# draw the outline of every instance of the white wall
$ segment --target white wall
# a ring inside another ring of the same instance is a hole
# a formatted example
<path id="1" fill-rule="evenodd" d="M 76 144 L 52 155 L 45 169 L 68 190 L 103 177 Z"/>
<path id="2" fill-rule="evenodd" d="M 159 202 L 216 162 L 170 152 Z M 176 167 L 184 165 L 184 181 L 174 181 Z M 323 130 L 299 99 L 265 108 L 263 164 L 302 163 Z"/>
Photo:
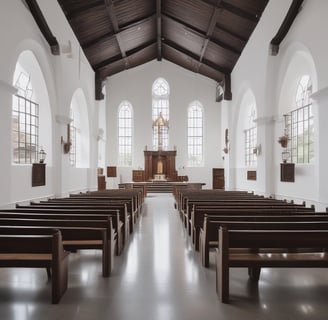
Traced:
<path id="1" fill-rule="evenodd" d="M 328 23 L 324 15 L 328 9 L 328 1 L 305 1 L 302 9 L 295 20 L 288 34 L 280 46 L 279 54 L 275 56 L 270 56 L 269 46 L 289 8 L 291 1 L 279 0 L 269 2 L 257 27 L 232 73 L 232 81 L 233 99 L 229 116 L 229 125 L 235 135 L 238 131 L 236 127 L 241 105 L 241 97 L 248 88 L 254 93 L 257 104 L 258 118 L 258 135 L 262 148 L 262 155 L 258 157 L 257 180 L 252 186 L 240 173 L 241 168 L 238 150 L 235 154 L 232 147 L 231 157 L 235 158 L 230 162 L 233 172 L 230 182 L 237 189 L 252 189 L 264 194 L 284 198 L 289 198 L 316 204 L 318 208 L 322 208 L 328 204 L 328 194 L 326 184 L 328 173 L 326 166 L 328 155 L 322 137 L 328 134 L 327 125 L 323 126 L 320 124 L 326 122 L 327 96 L 325 89 L 328 84 L 328 76 L 326 58 L 328 44 L 325 40 Z M 280 182 L 281 147 L 277 142 L 279 136 L 283 134 L 282 114 L 290 110 L 290 93 L 295 87 L 294 81 L 301 73 L 306 71 L 312 76 L 314 91 L 322 89 L 322 94 L 318 94 L 317 98 L 314 102 L 315 114 L 315 124 L 317 138 L 315 142 L 316 154 L 316 162 L 312 165 L 296 165 L 295 183 L 284 183 Z"/>
<path id="2" fill-rule="evenodd" d="M 96 188 L 97 146 L 98 118 L 98 111 L 95 107 L 94 92 L 94 73 L 86 59 L 57 1 L 39 1 L 38 3 L 48 23 L 50 28 L 60 44 L 61 56 L 52 55 L 48 44 L 43 37 L 30 12 L 20 0 L 12 0 L 0 2 L 0 38 L 1 42 L 0 53 L 0 99 L 2 103 L 0 121 L 0 144 L 2 149 L 0 160 L 1 191 L 0 198 L 0 206 L 9 204 L 27 199 L 66 194 L 72 191 Z M 47 185 L 40 187 L 31 188 L 31 165 L 19 166 L 11 164 L 11 114 L 13 89 L 12 84 L 13 76 L 18 57 L 24 50 L 30 50 L 36 58 L 44 78 L 51 110 L 51 118 L 48 128 L 51 138 L 49 149 L 45 150 L 50 158 L 47 164 Z M 64 118 L 68 118 L 70 104 L 74 91 L 79 88 L 82 90 L 86 98 L 90 132 L 90 165 L 81 172 L 75 174 L 76 170 L 68 166 L 68 156 L 62 153 L 61 136 L 66 137 L 66 126 Z M 70 43 L 71 50 L 64 52 Z"/>
<path id="3" fill-rule="evenodd" d="M 160 62 L 154 61 L 111 77 L 107 81 L 106 91 L 108 95 L 107 108 L 108 131 L 107 136 L 107 165 L 117 165 L 117 118 L 118 108 L 123 99 L 128 101 L 133 105 L 134 123 L 133 162 L 132 168 L 118 167 L 118 175 L 121 176 L 122 182 L 131 181 L 132 175 L 132 169 L 144 168 L 144 152 L 146 144 L 151 151 L 152 141 L 152 84 L 158 77 L 162 77 L 168 81 L 170 88 L 170 95 L 169 104 L 170 112 L 169 149 L 177 148 L 176 166 L 179 175 L 189 175 L 189 181 L 205 182 L 207 188 L 212 188 L 212 167 L 223 167 L 221 137 L 221 121 L 219 104 L 215 102 L 215 91 L 216 83 L 198 74 L 190 72 L 164 60 Z M 204 109 L 204 167 L 196 168 L 187 166 L 187 112 L 189 104 L 195 100 L 201 101 Z"/>

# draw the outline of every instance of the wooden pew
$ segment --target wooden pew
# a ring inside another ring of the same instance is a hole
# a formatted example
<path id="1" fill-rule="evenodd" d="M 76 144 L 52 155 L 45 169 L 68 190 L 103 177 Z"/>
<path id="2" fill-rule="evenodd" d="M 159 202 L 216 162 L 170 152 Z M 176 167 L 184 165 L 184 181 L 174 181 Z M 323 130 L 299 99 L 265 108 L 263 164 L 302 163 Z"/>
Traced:
<path id="1" fill-rule="evenodd" d="M 125 244 L 127 243 L 129 232 L 129 224 L 126 215 L 122 216 L 122 212 L 118 210 L 108 209 L 79 209 L 68 207 L 70 208 L 44 208 L 29 207 L 25 208 L 5 209 L 0 209 L 0 217 L 3 216 L 3 213 L 7 214 L 11 213 L 32 214 L 45 214 L 44 219 L 48 215 L 60 215 L 63 220 L 65 215 L 69 216 L 73 215 L 82 216 L 87 215 L 89 220 L 91 215 L 91 220 L 97 219 L 103 219 L 103 217 L 96 217 L 99 216 L 107 216 L 112 217 L 112 222 L 115 229 L 117 233 L 117 254 L 121 254 Z M 84 218 L 77 218 L 78 221 Z"/>
<path id="2" fill-rule="evenodd" d="M 278 215 L 309 214 L 314 212 L 314 209 L 301 206 L 294 205 L 294 207 L 290 206 L 285 207 L 283 206 L 277 206 L 277 207 L 269 205 L 270 206 L 260 205 L 253 205 L 249 204 L 241 207 L 237 206 L 229 206 L 205 208 L 201 207 L 195 207 L 195 209 L 192 213 L 190 223 L 192 242 L 196 250 L 200 249 L 199 248 L 199 237 L 200 229 L 203 225 L 205 213 L 209 216 L 212 215 L 257 215 L 255 214 L 264 215 L 271 215 L 275 214 Z"/>
<path id="3" fill-rule="evenodd" d="M 296 229 L 303 230 L 324 229 L 328 229 L 328 215 L 323 215 L 312 216 L 314 215 L 282 216 L 242 216 L 237 218 L 229 216 L 217 216 L 213 217 L 209 216 L 205 216 L 203 228 L 201 230 L 199 240 L 200 255 L 202 264 L 205 268 L 209 267 L 209 258 L 210 250 L 218 247 L 218 231 L 221 226 L 236 230 L 243 229 L 249 230 L 258 229 L 287 229 L 291 230 Z"/>
<path id="4" fill-rule="evenodd" d="M 221 302 L 225 303 L 229 302 L 229 269 L 233 267 L 245 267 L 249 269 L 249 275 L 252 280 L 258 281 L 262 267 L 280 267 L 284 268 L 289 267 L 295 268 L 299 267 L 304 268 L 328 268 L 328 255 L 325 251 L 328 241 L 328 230 L 234 230 L 230 230 L 221 227 L 219 231 L 219 244 L 216 255 L 217 259 L 216 277 L 217 293 Z M 240 253 L 235 253 L 231 252 L 231 248 L 242 248 L 254 250 L 254 252 Z M 283 249 L 285 248 L 294 249 L 295 252 L 274 253 L 274 249 Z M 258 247 L 266 249 L 267 254 L 257 253 Z M 304 251 L 298 252 L 298 249 L 311 248 L 308 252 Z"/>
<path id="5" fill-rule="evenodd" d="M 47 270 L 51 269 L 52 273 L 51 277 L 52 281 L 52 303 L 57 304 L 67 289 L 68 275 L 68 252 L 65 252 L 62 244 L 61 233 L 59 230 L 40 229 L 35 228 L 26 230 L 26 228 L 0 228 L 0 267 L 7 267 L 47 268 Z"/>
<path id="6" fill-rule="evenodd" d="M 113 269 L 115 245 L 116 240 L 112 225 L 112 221 L 110 217 L 107 217 L 107 220 L 62 220 L 53 218 L 53 219 L 45 218 L 47 219 L 33 218 L 5 218 L 0 216 L 0 226 L 19 227 L 40 227 L 55 228 L 61 231 L 64 249 L 68 251 L 73 251 L 85 249 L 96 249 L 102 251 L 102 273 L 104 277 L 109 277 Z"/>
<path id="7" fill-rule="evenodd" d="M 305 209 L 304 210 L 314 211 L 315 209 L 314 207 L 308 208 L 305 207 L 305 203 L 301 204 L 288 203 L 288 202 L 280 200 L 275 200 L 267 198 L 251 199 L 252 198 L 246 199 L 241 199 L 220 199 L 212 200 L 192 201 L 188 202 L 186 209 L 185 219 L 187 220 L 186 224 L 187 228 L 188 226 L 187 222 L 190 222 L 191 216 L 195 210 L 203 209 L 204 210 L 219 207 L 238 207 L 242 208 L 243 207 L 256 206 L 277 207 L 293 208 L 301 210 Z"/>

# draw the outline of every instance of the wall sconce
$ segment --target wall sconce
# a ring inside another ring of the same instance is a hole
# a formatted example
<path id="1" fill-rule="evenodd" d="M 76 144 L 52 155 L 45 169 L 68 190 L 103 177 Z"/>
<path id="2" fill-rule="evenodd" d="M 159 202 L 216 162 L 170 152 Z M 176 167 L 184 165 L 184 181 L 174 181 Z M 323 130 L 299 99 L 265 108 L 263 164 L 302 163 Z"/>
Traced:
<path id="1" fill-rule="evenodd" d="M 67 140 L 65 143 L 63 136 L 61 138 L 61 143 L 63 146 L 63 150 L 65 154 L 69 153 L 70 151 L 71 146 L 72 144 L 70 138 L 70 124 L 67 124 Z"/>
<path id="2" fill-rule="evenodd" d="M 287 162 L 290 157 L 290 152 L 285 150 L 285 151 L 282 152 L 282 159 L 283 163 L 287 163 Z"/>
<path id="3" fill-rule="evenodd" d="M 46 153 L 43 148 L 42 145 L 39 152 L 39 163 L 44 163 L 45 159 L 46 159 Z"/>
<path id="4" fill-rule="evenodd" d="M 257 156 L 259 156 L 261 153 L 261 144 L 256 145 L 253 149 L 253 153 Z"/>

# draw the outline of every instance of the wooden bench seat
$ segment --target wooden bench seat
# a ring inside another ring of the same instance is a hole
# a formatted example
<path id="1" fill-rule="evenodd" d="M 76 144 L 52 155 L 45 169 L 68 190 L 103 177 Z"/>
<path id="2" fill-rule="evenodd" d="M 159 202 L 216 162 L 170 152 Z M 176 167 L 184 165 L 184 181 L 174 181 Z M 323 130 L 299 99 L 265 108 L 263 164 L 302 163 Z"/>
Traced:
<path id="1" fill-rule="evenodd" d="M 216 254 L 217 261 L 216 276 L 217 293 L 221 302 L 225 303 L 229 302 L 229 269 L 233 267 L 244 267 L 248 268 L 250 278 L 254 281 L 258 281 L 260 276 L 260 271 L 262 267 L 305 268 L 328 268 L 328 255 L 325 250 L 328 242 L 328 230 L 230 230 L 221 226 L 218 233 L 219 239 L 218 248 Z M 234 253 L 230 251 L 234 248 L 243 248 L 253 250 L 255 252 L 239 253 Z M 287 248 L 285 252 L 275 253 L 275 249 L 283 249 Z M 265 249 L 266 253 L 260 253 L 256 250 L 260 248 Z M 289 253 L 290 248 L 294 248 L 296 252 Z M 307 249 L 304 253 L 301 249 Z"/>
<path id="2" fill-rule="evenodd" d="M 61 231 L 64 248 L 69 251 L 74 251 L 84 249 L 96 249 L 102 251 L 102 273 L 104 277 L 109 277 L 113 269 L 116 238 L 116 234 L 113 230 L 111 218 L 107 216 L 107 220 L 70 220 L 48 219 L 37 219 L 15 218 L 4 218 L 0 216 L 0 229 L 15 227 L 18 231 L 19 228 L 36 227 L 56 228 Z"/>
<path id="3" fill-rule="evenodd" d="M 57 219 L 68 220 L 72 219 L 83 220 L 103 220 L 105 216 L 111 217 L 113 226 L 116 231 L 117 235 L 117 249 L 116 251 L 119 256 L 122 253 L 124 246 L 127 241 L 129 233 L 129 221 L 127 217 L 123 213 L 118 210 L 106 209 L 79 209 L 68 207 L 70 208 L 26 208 L 4 209 L 0 210 L 0 217 L 14 217 L 15 214 L 17 218 L 21 214 L 20 218 L 30 218 L 26 216 L 31 214 L 31 218 L 38 218 L 33 216 L 35 214 L 40 214 L 39 218 L 44 219 L 50 218 L 54 218 L 51 216 L 57 216 L 56 220 Z"/>
<path id="4" fill-rule="evenodd" d="M 68 277 L 68 252 L 64 251 L 62 243 L 61 232 L 58 230 L 33 228 L 35 229 L 30 228 L 26 233 L 23 227 L 16 231 L 15 228 L 4 230 L 0 229 L 0 267 L 6 267 L 4 268 L 15 267 L 38 268 L 46 268 L 48 271 L 48 276 L 50 276 L 49 270 L 51 270 L 52 296 L 52 303 L 57 304 L 67 289 Z"/>
<path id="5" fill-rule="evenodd" d="M 209 255 L 211 249 L 215 249 L 218 245 L 218 231 L 221 226 L 225 226 L 229 229 L 247 230 L 262 229 L 268 230 L 272 229 L 287 230 L 328 230 L 328 216 L 318 215 L 321 219 L 316 219 L 312 216 L 283 216 L 280 220 L 279 216 L 264 217 L 263 222 L 262 219 L 253 220 L 257 217 L 252 216 L 248 217 L 242 217 L 244 221 L 238 220 L 232 221 L 230 217 L 222 218 L 218 215 L 215 220 L 211 217 L 205 216 L 203 228 L 201 230 L 199 240 L 200 255 L 202 264 L 205 267 L 209 267 Z"/>
<path id="6" fill-rule="evenodd" d="M 191 236 L 192 242 L 196 251 L 200 250 L 199 249 L 199 236 L 200 230 L 203 225 L 205 215 L 211 216 L 214 215 L 232 215 L 230 216 L 238 215 L 236 216 L 245 215 L 247 216 L 252 215 L 303 215 L 301 214 L 307 215 L 314 212 L 312 208 L 308 208 L 302 207 L 298 208 L 278 206 L 279 207 L 252 206 L 241 207 L 243 208 L 235 207 L 217 207 L 204 210 L 202 207 L 196 208 L 192 215 L 190 222 Z"/>

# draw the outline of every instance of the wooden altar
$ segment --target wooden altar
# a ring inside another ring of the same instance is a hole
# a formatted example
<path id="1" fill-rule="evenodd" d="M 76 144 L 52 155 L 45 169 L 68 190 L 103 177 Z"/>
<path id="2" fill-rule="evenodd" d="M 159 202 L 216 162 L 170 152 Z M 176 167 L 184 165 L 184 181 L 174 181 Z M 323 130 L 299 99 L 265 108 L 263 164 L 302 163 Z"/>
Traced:
<path id="1" fill-rule="evenodd" d="M 145 167 L 145 180 L 148 181 L 154 179 L 155 175 L 162 178 L 165 177 L 166 180 L 171 181 L 177 181 L 177 173 L 175 164 L 176 156 L 176 150 L 171 151 L 144 151 Z"/>

